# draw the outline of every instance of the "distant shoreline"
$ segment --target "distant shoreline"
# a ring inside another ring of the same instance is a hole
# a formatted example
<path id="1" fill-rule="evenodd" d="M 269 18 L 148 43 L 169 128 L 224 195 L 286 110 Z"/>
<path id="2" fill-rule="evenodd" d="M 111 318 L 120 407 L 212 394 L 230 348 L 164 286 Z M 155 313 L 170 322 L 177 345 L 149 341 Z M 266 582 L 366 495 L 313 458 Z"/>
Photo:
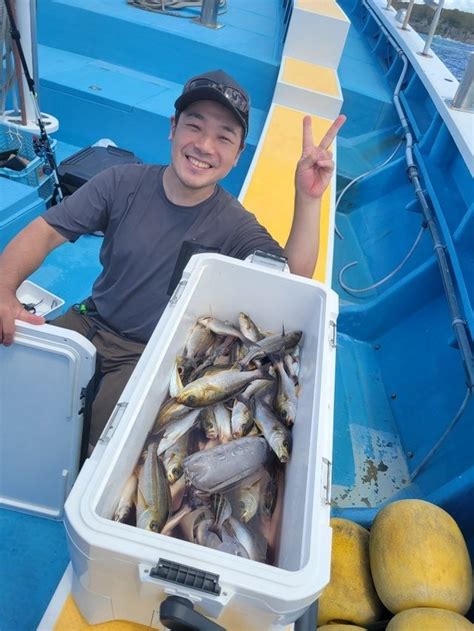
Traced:
<path id="1" fill-rule="evenodd" d="M 469 44 L 474 44 L 474 14 L 454 9 L 443 9 L 439 23 L 436 31 L 436 35 L 452 40 Z M 428 6 L 415 4 L 410 19 L 410 26 L 419 33 L 427 34 L 433 17 L 433 10 Z M 408 8 L 408 2 L 403 2 L 399 0 L 393 0 L 392 5 L 396 10 Z"/>

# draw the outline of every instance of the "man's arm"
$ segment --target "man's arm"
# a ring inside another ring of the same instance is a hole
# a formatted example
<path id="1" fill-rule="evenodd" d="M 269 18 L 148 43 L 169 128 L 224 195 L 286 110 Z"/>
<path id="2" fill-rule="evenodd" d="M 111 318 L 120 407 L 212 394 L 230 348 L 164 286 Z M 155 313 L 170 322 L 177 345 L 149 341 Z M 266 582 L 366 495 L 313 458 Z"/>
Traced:
<path id="1" fill-rule="evenodd" d="M 14 328 L 14 320 L 18 319 L 33 324 L 43 324 L 45 318 L 31 314 L 25 310 L 16 297 L 16 291 L 20 284 L 34 271 L 38 268 L 49 253 L 67 240 L 53 228 L 43 219 L 39 217 L 32 222 L 15 237 L 7 246 L 0 257 L 0 342 L 7 346 L 13 342 Z"/>
<path id="2" fill-rule="evenodd" d="M 331 126 L 317 147 L 313 142 L 311 116 L 305 116 L 303 120 L 303 144 L 302 155 L 297 165 L 295 176 L 295 203 L 292 227 L 285 247 L 285 251 L 290 269 L 294 273 L 311 279 L 317 262 L 319 247 L 319 243 L 321 199 L 332 177 L 334 169 L 334 163 L 329 148 L 346 119 L 344 115 L 339 115 Z"/>

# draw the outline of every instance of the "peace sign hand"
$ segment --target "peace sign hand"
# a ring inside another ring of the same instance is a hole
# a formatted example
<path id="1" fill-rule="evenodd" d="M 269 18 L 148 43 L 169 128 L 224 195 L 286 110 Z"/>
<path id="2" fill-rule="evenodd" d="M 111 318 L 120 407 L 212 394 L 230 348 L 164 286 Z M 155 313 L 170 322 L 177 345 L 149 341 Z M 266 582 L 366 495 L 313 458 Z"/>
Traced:
<path id="1" fill-rule="evenodd" d="M 303 147 L 301 157 L 297 165 L 295 177 L 295 183 L 296 193 L 314 199 L 321 198 L 331 179 L 334 169 L 334 163 L 332 159 L 332 153 L 329 148 L 346 119 L 345 115 L 339 115 L 328 130 L 318 146 L 314 145 L 312 130 L 312 120 L 310 116 L 305 116 L 303 120 Z"/>

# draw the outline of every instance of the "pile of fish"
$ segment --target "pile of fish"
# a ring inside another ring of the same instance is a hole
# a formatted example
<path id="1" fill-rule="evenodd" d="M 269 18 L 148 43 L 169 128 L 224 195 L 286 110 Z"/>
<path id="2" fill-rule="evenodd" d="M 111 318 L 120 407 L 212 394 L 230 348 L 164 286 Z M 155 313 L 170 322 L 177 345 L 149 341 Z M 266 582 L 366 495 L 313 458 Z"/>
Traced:
<path id="1" fill-rule="evenodd" d="M 208 316 L 200 317 L 189 334 L 183 355 L 176 358 L 169 385 L 169 396 L 161 405 L 133 473 L 126 484 L 114 513 L 114 520 L 175 537 L 257 561 L 272 563 L 275 559 L 284 482 L 284 467 L 291 455 L 291 428 L 296 418 L 301 331 L 270 333 L 261 331 L 247 314 L 240 313 L 237 325 Z"/>

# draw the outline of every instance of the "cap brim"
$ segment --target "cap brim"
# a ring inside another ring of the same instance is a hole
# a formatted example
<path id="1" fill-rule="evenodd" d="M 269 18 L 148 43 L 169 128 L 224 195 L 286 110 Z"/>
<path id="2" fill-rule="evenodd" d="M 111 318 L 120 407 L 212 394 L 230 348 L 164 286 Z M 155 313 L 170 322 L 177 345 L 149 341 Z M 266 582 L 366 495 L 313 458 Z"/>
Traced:
<path id="1" fill-rule="evenodd" d="M 244 138 L 247 133 L 247 122 L 241 113 L 230 102 L 225 96 L 217 90 L 209 87 L 200 87 L 194 89 L 187 93 L 181 95 L 175 102 L 175 108 L 180 112 L 184 111 L 188 106 L 194 102 L 202 100 L 211 100 L 219 103 L 225 107 L 233 114 L 244 129 Z"/>

